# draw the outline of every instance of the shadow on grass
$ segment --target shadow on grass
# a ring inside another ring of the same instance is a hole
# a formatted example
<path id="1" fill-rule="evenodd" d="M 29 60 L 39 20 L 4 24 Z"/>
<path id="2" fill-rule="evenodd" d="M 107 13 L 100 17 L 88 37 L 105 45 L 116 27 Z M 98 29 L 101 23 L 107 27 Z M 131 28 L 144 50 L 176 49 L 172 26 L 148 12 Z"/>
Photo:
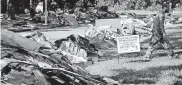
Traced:
<path id="1" fill-rule="evenodd" d="M 155 84 L 158 80 L 159 76 L 162 71 L 171 70 L 182 70 L 182 63 L 181 65 L 173 66 L 162 66 L 158 67 L 150 68 L 143 70 L 138 71 L 129 69 L 123 69 L 113 70 L 115 71 L 121 74 L 119 74 L 119 75 L 111 77 L 112 79 L 117 80 L 122 80 L 122 83 L 125 84 Z"/>

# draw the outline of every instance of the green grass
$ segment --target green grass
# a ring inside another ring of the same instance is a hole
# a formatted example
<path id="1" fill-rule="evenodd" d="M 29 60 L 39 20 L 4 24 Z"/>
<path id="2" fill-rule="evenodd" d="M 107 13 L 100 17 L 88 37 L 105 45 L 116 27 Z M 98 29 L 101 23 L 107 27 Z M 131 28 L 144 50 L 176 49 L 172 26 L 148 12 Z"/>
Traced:
<path id="1" fill-rule="evenodd" d="M 125 69 L 113 70 L 119 72 L 120 74 L 116 76 L 111 77 L 112 79 L 117 80 L 122 80 L 122 83 L 125 84 L 155 84 L 159 81 L 162 81 L 160 80 L 162 76 L 163 79 L 165 79 L 163 72 L 166 71 L 164 72 L 169 71 L 173 71 L 180 70 L 178 71 L 182 70 L 182 65 L 179 65 L 175 66 L 165 66 L 150 68 L 144 70 L 140 70 L 138 71 L 129 69 Z M 179 72 L 177 73 L 178 72 L 173 72 L 175 75 L 175 73 L 179 74 Z"/>
<path id="2" fill-rule="evenodd" d="M 175 70 L 167 70 L 160 73 L 162 74 L 160 74 L 158 82 L 155 84 L 160 85 L 182 85 L 182 78 L 179 77 L 182 77 L 182 70 L 177 69 Z"/>

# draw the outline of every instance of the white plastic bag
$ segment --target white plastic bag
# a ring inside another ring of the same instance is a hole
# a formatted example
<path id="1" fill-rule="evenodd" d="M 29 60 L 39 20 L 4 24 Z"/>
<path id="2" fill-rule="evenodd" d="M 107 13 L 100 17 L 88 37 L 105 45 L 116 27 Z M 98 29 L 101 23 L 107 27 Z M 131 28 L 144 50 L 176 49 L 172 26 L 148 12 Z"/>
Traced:
<path id="1" fill-rule="evenodd" d="M 43 2 L 39 2 L 39 3 L 36 8 L 36 12 L 39 13 L 43 13 Z"/>

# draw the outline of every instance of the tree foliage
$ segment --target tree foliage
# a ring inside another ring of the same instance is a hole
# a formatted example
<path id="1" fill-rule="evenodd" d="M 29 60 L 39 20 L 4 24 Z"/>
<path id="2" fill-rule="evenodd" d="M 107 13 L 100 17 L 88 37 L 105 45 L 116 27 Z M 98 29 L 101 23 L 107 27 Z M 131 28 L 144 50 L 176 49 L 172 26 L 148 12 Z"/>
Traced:
<path id="1" fill-rule="evenodd" d="M 182 5 L 182 0 L 99 0 L 98 6 L 99 5 L 106 5 L 112 7 L 117 6 L 118 8 L 125 9 L 134 9 L 132 10 L 139 9 L 148 9 L 148 8 L 150 9 L 155 8 L 153 9 L 158 9 L 162 8 L 162 7 L 167 5 L 171 9 L 175 8 L 177 5 L 178 3 L 181 7 Z"/>

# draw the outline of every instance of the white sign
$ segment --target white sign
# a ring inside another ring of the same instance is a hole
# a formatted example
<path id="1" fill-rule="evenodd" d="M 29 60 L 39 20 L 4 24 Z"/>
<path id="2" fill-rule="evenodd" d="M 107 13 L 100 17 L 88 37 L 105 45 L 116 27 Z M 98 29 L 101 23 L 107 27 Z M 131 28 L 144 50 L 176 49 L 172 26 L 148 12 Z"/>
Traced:
<path id="1" fill-rule="evenodd" d="M 117 43 L 118 53 L 127 53 L 136 52 L 140 52 L 140 46 L 139 39 L 139 35 L 131 35 L 127 36 L 117 37 Z"/>

